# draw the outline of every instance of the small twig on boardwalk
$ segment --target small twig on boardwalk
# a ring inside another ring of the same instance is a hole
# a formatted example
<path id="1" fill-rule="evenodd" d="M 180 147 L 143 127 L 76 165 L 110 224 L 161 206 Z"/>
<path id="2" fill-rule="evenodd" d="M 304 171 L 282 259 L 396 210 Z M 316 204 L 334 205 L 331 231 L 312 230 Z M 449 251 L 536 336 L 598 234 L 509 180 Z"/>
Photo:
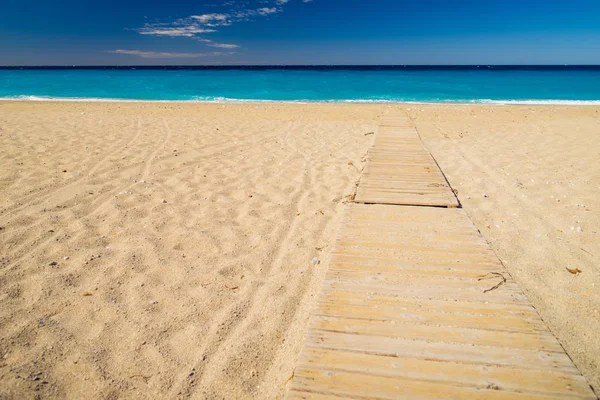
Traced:
<path id="1" fill-rule="evenodd" d="M 284 386 L 294 378 L 295 372 L 296 371 L 293 371 L 289 378 L 284 382 Z"/>
<path id="2" fill-rule="evenodd" d="M 503 274 L 495 272 L 491 272 L 489 273 L 479 277 L 478 280 L 479 281 L 486 279 L 497 277 L 500 277 L 502 280 L 497 284 L 490 288 L 483 291 L 483 293 L 486 293 L 499 288 L 502 284 L 506 283 L 507 281 Z"/>
<path id="3" fill-rule="evenodd" d="M 373 132 L 367 132 L 369 133 L 365 133 L 364 136 L 372 135 L 375 133 Z"/>

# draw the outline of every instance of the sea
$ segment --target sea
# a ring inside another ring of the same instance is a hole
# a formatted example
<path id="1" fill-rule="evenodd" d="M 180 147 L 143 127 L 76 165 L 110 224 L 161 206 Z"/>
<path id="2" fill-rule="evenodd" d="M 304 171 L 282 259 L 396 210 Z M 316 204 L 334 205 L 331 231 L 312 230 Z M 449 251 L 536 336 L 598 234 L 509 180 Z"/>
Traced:
<path id="1" fill-rule="evenodd" d="M 0 67 L 0 99 L 63 100 L 119 100 L 221 102 L 344 102 L 367 103 L 481 103 L 504 104 L 600 104 L 600 66 L 473 66 L 200 66 L 151 66 L 85 67 Z"/>

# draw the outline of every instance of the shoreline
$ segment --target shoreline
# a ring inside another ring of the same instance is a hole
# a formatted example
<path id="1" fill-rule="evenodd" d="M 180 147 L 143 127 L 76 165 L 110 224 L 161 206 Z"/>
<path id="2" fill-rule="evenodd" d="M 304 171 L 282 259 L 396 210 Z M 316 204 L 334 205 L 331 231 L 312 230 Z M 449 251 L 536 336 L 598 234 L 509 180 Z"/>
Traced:
<path id="1" fill-rule="evenodd" d="M 427 105 L 490 106 L 600 106 L 600 100 L 494 100 L 488 99 L 466 100 L 416 101 L 390 100 L 271 100 L 249 99 L 228 99 L 224 98 L 210 99 L 171 100 L 153 99 L 129 99 L 111 98 L 59 97 L 27 96 L 23 95 L 14 97 L 0 97 L 0 101 L 45 102 L 67 102 L 116 103 L 120 102 L 127 103 L 172 103 L 195 104 L 274 104 L 331 105 L 342 105 L 346 104 L 357 105 L 406 105 L 410 104 L 421 105 Z"/>

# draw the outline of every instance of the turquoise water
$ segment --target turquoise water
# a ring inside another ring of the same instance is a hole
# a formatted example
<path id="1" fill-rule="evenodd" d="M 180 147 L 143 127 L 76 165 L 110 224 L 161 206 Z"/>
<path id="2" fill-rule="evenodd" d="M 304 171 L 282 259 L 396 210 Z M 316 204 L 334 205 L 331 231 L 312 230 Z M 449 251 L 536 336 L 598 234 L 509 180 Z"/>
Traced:
<path id="1" fill-rule="evenodd" d="M 374 102 L 588 102 L 600 102 L 600 67 L 362 67 L 284 67 L 274 68 L 252 67 L 216 68 L 181 67 L 135 68 L 122 68 L 0 69 L 0 98 L 116 99 L 141 100 L 249 101 L 254 100 L 267 101 Z"/>

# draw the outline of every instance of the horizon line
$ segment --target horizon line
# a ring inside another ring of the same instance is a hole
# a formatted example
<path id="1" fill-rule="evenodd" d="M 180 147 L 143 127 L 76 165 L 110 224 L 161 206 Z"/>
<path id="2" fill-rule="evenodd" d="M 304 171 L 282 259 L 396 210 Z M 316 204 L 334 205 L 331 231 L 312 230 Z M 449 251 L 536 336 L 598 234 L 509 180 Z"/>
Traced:
<path id="1" fill-rule="evenodd" d="M 466 67 L 474 68 L 489 67 L 600 67 L 600 64 L 108 64 L 104 65 L 92 64 L 82 64 L 80 65 L 0 65 L 0 69 L 31 68 L 228 68 L 235 67 L 246 68 L 250 67 L 255 68 L 271 68 L 294 67 L 310 68 L 327 67 L 344 67 L 361 68 L 384 67 L 404 68 L 421 67 L 445 68 Z"/>

